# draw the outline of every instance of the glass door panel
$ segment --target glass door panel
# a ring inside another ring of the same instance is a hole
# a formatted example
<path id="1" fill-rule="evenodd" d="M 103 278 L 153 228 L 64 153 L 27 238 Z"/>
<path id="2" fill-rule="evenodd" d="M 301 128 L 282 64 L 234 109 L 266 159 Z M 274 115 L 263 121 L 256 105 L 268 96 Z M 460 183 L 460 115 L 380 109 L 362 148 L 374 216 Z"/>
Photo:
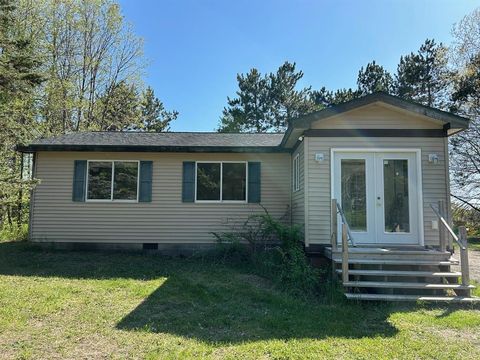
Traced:
<path id="1" fill-rule="evenodd" d="M 367 231 L 367 214 L 366 203 L 367 199 L 366 194 L 366 168 L 364 159 L 341 159 L 341 205 L 348 223 L 352 231 Z"/>
<path id="2" fill-rule="evenodd" d="M 375 153 L 376 172 L 375 181 L 376 197 L 377 195 L 375 215 L 377 232 L 376 230 L 377 242 L 383 244 L 419 244 L 419 230 L 418 211 L 419 207 L 418 198 L 419 191 L 417 181 L 417 158 L 416 153 L 410 152 L 405 153 L 401 152 L 387 153 Z"/>
<path id="3" fill-rule="evenodd" d="M 336 199 L 343 210 L 354 240 L 359 243 L 369 244 L 374 244 L 376 241 L 375 233 L 376 229 L 375 222 L 375 210 L 374 155 L 373 153 L 351 152 L 337 152 L 334 157 L 333 192 L 333 197 Z M 341 238 L 341 220 L 338 220 L 338 242 Z"/>
<path id="4" fill-rule="evenodd" d="M 385 232 L 402 232 L 406 233 L 410 232 L 409 206 L 408 165 L 408 160 L 404 159 L 383 159 L 383 166 L 384 194 L 384 208 Z"/>

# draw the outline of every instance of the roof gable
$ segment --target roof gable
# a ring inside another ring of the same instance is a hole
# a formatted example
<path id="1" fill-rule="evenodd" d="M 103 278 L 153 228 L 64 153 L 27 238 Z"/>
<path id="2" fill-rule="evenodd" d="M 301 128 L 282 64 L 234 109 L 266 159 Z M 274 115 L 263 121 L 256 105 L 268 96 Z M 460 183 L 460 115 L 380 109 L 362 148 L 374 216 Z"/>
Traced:
<path id="1" fill-rule="evenodd" d="M 442 129 L 445 123 L 436 119 L 404 110 L 382 102 L 375 102 L 357 108 L 322 119 L 312 121 L 310 125 L 310 129 L 365 129 L 369 128 L 376 129 Z"/>
<path id="2" fill-rule="evenodd" d="M 375 104 L 406 114 L 411 117 L 425 121 L 441 124 L 443 129 L 447 129 L 449 136 L 464 129 L 468 128 L 469 120 L 460 116 L 410 101 L 382 92 L 377 92 L 350 101 L 323 109 L 319 111 L 308 114 L 293 120 L 288 129 L 282 142 L 282 146 L 291 147 L 296 143 L 298 137 L 302 135 L 304 131 L 310 129 L 313 122 L 318 123 L 322 120 L 333 118 L 360 108 Z"/>

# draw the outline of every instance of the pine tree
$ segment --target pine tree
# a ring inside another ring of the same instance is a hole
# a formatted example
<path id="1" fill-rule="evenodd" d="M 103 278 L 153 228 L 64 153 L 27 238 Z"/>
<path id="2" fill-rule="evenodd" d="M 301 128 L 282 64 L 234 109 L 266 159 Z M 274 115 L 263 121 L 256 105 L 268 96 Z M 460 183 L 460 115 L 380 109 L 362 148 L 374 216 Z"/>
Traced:
<path id="1" fill-rule="evenodd" d="M 42 77 L 38 71 L 38 62 L 32 54 L 32 50 L 29 41 L 20 36 L 16 31 L 16 2 L 12 0 L 0 0 L 0 228 L 6 216 L 8 224 L 13 227 L 13 216 L 18 224 L 23 220 L 21 208 L 32 182 L 24 180 L 21 175 L 20 156 L 15 150 L 16 145 L 30 141 L 35 135 L 36 124 L 34 110 L 35 106 L 33 94 L 34 88 L 42 82 Z"/>
<path id="2" fill-rule="evenodd" d="M 417 53 L 412 53 L 401 57 L 398 65 L 395 84 L 396 92 L 400 97 L 418 102 L 425 105 L 440 108 L 446 107 L 446 101 L 449 84 L 449 73 L 447 69 L 447 49 L 441 44 L 436 44 L 434 40 L 427 39 L 421 46 Z"/>
<path id="3" fill-rule="evenodd" d="M 382 66 L 378 65 L 375 61 L 371 61 L 373 62 L 367 64 L 365 68 L 361 68 L 358 74 L 357 80 L 358 92 L 360 95 L 364 95 L 369 94 L 375 92 L 381 91 L 389 93 L 393 92 L 393 79 L 389 72 L 385 70 Z"/>
<path id="4" fill-rule="evenodd" d="M 274 127 L 271 110 L 271 100 L 269 92 L 269 82 L 267 77 L 263 76 L 257 69 L 253 68 L 246 74 L 237 74 L 238 89 L 236 98 L 227 98 L 228 105 L 224 108 L 219 129 L 220 132 L 264 132 Z"/>
<path id="5" fill-rule="evenodd" d="M 155 96 L 154 91 L 150 86 L 143 92 L 140 107 L 140 125 L 138 126 L 139 130 L 154 132 L 162 132 L 170 130 L 170 123 L 177 118 L 179 113 L 176 111 L 168 111 L 164 108 L 164 104 Z"/>
<path id="6" fill-rule="evenodd" d="M 93 123 L 97 126 L 97 130 L 103 130 L 114 131 L 129 130 L 140 122 L 139 102 L 138 95 L 135 86 L 127 84 L 125 81 L 122 81 L 115 85 L 109 93 L 99 99 L 99 114 Z"/>
<path id="7" fill-rule="evenodd" d="M 303 71 L 296 71 L 296 63 L 285 62 L 275 73 L 263 75 L 256 69 L 252 69 L 246 74 L 237 74 L 238 89 L 236 98 L 227 98 L 228 105 L 224 108 L 218 131 L 223 132 L 250 132 L 283 131 L 287 128 L 289 120 L 314 110 L 315 106 L 311 96 L 309 87 L 297 90 L 298 81 L 303 77 Z"/>
<path id="8" fill-rule="evenodd" d="M 273 129 L 285 130 L 290 120 L 298 117 L 314 110 L 315 106 L 311 100 L 310 94 L 311 92 L 311 87 L 307 87 L 296 91 L 297 83 L 305 76 L 302 71 L 296 71 L 296 63 L 285 62 L 276 72 L 269 75 L 269 94 L 273 125 Z"/>
<path id="9" fill-rule="evenodd" d="M 334 91 L 327 90 L 324 86 L 320 90 L 316 90 L 312 91 L 311 97 L 316 106 L 317 109 L 321 109 L 325 107 L 328 107 L 350 101 L 357 98 L 363 96 L 359 90 L 354 90 L 350 88 L 345 88 Z"/>
<path id="10" fill-rule="evenodd" d="M 390 93 L 394 92 L 393 84 L 394 82 L 392 77 L 388 71 L 374 61 L 373 61 L 365 66 L 360 69 L 357 77 L 357 89 L 347 88 L 339 89 L 335 91 L 330 91 L 323 87 L 319 90 L 315 90 L 311 92 L 311 97 L 318 108 L 326 107 L 346 102 L 365 95 L 380 91 Z"/>

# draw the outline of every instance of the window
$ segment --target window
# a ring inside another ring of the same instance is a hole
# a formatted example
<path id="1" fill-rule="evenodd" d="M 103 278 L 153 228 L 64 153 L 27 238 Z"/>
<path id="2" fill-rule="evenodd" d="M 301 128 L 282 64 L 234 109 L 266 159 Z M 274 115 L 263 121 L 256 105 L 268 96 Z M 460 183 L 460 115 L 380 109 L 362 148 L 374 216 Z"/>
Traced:
<path id="1" fill-rule="evenodd" d="M 222 175 L 223 175 L 222 184 L 222 200 L 233 201 L 245 201 L 246 197 L 246 172 L 247 172 L 245 163 L 224 163 Z"/>
<path id="2" fill-rule="evenodd" d="M 204 201 L 213 200 L 220 201 L 221 175 L 221 163 L 197 163 L 197 200 L 206 200 Z"/>
<path id="3" fill-rule="evenodd" d="M 294 157 L 293 162 L 293 191 L 299 191 L 300 189 L 300 171 L 299 154 L 298 154 Z"/>
<path id="4" fill-rule="evenodd" d="M 137 201 L 138 185 L 139 161 L 88 161 L 87 197 L 87 200 L 98 201 Z"/>
<path id="5" fill-rule="evenodd" d="M 247 187 L 247 162 L 196 162 L 196 201 L 246 201 Z"/>
<path id="6" fill-rule="evenodd" d="M 112 162 L 90 162 L 88 168 L 88 199 L 97 200 L 111 200 L 112 169 Z"/>

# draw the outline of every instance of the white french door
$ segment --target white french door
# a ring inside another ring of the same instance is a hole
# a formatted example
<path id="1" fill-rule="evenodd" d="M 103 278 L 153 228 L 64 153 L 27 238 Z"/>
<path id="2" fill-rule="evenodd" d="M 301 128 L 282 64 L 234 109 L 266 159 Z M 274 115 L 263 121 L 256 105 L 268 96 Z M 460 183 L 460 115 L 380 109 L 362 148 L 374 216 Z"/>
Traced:
<path id="1" fill-rule="evenodd" d="M 390 151 L 386 152 L 374 151 L 333 151 L 333 198 L 337 199 L 343 210 L 355 242 L 359 244 L 383 244 L 387 245 L 400 244 L 419 244 L 421 240 L 419 214 L 419 207 L 420 189 L 417 165 L 417 151 Z M 341 223 L 339 218 L 339 239 L 341 233 L 340 229 Z"/>

